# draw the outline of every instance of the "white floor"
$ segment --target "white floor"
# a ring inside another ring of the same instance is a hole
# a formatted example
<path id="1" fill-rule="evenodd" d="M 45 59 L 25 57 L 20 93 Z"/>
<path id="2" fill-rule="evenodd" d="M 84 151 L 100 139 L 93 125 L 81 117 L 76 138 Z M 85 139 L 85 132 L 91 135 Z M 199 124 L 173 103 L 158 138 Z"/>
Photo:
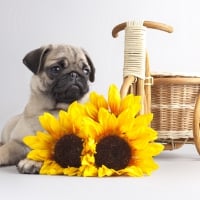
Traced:
<path id="1" fill-rule="evenodd" d="M 18 173 L 15 167 L 6 167 L 0 168 L 0 199 L 11 200 L 11 199 L 20 200 L 45 199 L 43 200 L 60 199 L 71 200 L 80 199 L 84 200 L 97 199 L 113 200 L 118 199 L 123 200 L 128 199 L 132 200 L 153 199 L 165 200 L 176 199 L 200 199 L 200 157 L 197 152 L 194 145 L 185 145 L 179 149 L 171 151 L 165 151 L 155 159 L 160 166 L 161 167 L 150 176 L 141 178 L 121 177 L 97 178 L 70 177 L 62 176 L 23 175 Z"/>

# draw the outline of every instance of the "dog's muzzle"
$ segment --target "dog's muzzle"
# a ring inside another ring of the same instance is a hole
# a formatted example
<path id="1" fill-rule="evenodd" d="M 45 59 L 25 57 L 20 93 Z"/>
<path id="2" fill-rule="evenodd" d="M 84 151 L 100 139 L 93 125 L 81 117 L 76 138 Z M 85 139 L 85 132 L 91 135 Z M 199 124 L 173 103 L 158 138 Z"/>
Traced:
<path id="1" fill-rule="evenodd" d="M 79 74 L 79 73 L 73 71 L 73 72 L 68 73 L 61 76 L 56 80 L 52 88 L 52 91 L 53 97 L 56 101 L 56 103 L 66 103 L 68 104 L 74 102 L 72 101 L 80 100 L 89 90 L 87 80 L 84 76 Z"/>

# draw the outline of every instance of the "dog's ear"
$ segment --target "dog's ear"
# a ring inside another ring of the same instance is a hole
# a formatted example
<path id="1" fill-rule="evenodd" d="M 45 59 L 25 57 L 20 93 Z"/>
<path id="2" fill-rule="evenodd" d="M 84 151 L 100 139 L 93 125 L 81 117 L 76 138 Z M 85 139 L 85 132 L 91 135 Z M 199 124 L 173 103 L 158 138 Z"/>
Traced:
<path id="1" fill-rule="evenodd" d="M 49 52 L 50 48 L 50 44 L 49 46 L 41 47 L 37 49 L 30 51 L 32 52 L 27 53 L 23 59 L 23 63 L 35 74 L 39 73 L 41 70 L 41 68 L 44 62 L 45 55 Z"/>
<path id="2" fill-rule="evenodd" d="M 90 76 L 89 75 L 89 80 L 92 82 L 94 82 L 95 78 L 95 68 L 93 63 L 88 53 L 83 49 L 82 49 L 86 57 L 88 63 L 91 69 Z"/>

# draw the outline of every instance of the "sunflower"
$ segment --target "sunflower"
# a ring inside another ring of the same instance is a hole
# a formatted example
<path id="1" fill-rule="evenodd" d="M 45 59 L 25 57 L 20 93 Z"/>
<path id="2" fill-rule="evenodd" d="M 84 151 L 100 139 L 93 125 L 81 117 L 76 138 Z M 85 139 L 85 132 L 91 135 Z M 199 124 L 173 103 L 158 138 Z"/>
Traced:
<path id="1" fill-rule="evenodd" d="M 60 111 L 57 119 L 49 113 L 45 113 L 39 117 L 40 124 L 44 128 L 45 132 L 38 131 L 35 136 L 26 136 L 23 140 L 25 144 L 31 148 L 31 151 L 28 153 L 27 158 L 37 161 L 43 162 L 42 168 L 40 170 L 40 174 L 55 174 L 76 175 L 80 172 L 78 172 L 81 165 L 81 155 L 83 150 L 84 142 L 87 136 L 80 131 L 81 123 L 81 118 L 85 113 L 83 108 L 81 104 L 75 102 L 69 106 L 68 111 Z"/>
<path id="2" fill-rule="evenodd" d="M 84 150 L 84 155 L 82 158 L 82 164 L 81 168 L 83 176 L 106 176 L 117 175 L 140 176 L 145 174 L 150 175 L 152 171 L 158 168 L 158 165 L 154 162 L 153 157 L 159 154 L 163 149 L 163 145 L 154 142 L 157 138 L 157 132 L 149 126 L 153 118 L 153 114 L 138 115 L 141 108 L 141 97 L 130 94 L 121 99 L 119 90 L 115 85 L 111 85 L 108 91 L 108 100 L 105 99 L 103 95 L 100 95 L 94 92 L 91 93 L 89 101 L 85 106 L 88 117 L 84 119 L 84 124 L 82 132 L 87 133 L 90 138 L 90 145 L 86 145 L 88 150 Z"/>
<path id="3" fill-rule="evenodd" d="M 49 113 L 45 113 L 38 118 L 45 131 L 38 131 L 35 136 L 28 136 L 24 138 L 24 142 L 32 150 L 28 153 L 27 158 L 37 161 L 44 162 L 40 170 L 40 174 L 61 174 L 73 176 L 96 176 L 100 177 L 117 175 L 136 176 L 150 175 L 152 171 L 158 168 L 158 165 L 154 162 L 153 157 L 159 154 L 163 149 L 163 145 L 154 142 L 157 138 L 157 132 L 149 126 L 153 116 L 152 114 L 138 115 L 141 107 L 141 97 L 130 94 L 121 100 L 119 91 L 115 85 L 111 85 L 108 92 L 108 101 L 103 96 L 94 92 L 90 94 L 90 100 L 85 104 L 80 104 L 75 102 L 70 105 L 67 111 L 60 111 L 57 119 Z"/>
<path id="4" fill-rule="evenodd" d="M 120 91 L 118 89 L 116 85 L 113 84 L 109 86 L 107 101 L 106 98 L 102 95 L 98 94 L 95 92 L 91 92 L 89 97 L 89 101 L 86 104 L 86 111 L 88 116 L 97 121 L 98 121 L 98 113 L 100 108 L 104 108 L 108 110 L 116 116 L 117 116 L 122 112 L 127 109 L 127 108 L 132 109 L 134 115 L 138 113 L 140 111 L 141 107 L 141 97 L 139 96 L 134 96 L 133 94 L 129 94 L 122 99 L 120 95 Z"/>
<path id="5" fill-rule="evenodd" d="M 153 157 L 159 154 L 163 149 L 163 145 L 153 142 L 157 137 L 157 132 L 150 128 L 149 125 L 152 119 L 152 114 L 141 115 L 133 117 L 133 113 L 132 109 L 127 109 L 122 112 L 117 116 L 108 110 L 104 108 L 100 108 L 98 114 L 98 122 L 90 118 L 85 118 L 85 126 L 83 126 L 83 132 L 87 132 L 92 139 L 89 143 L 91 144 L 86 146 L 90 149 L 87 149 L 84 153 L 82 160 L 82 165 L 80 170 L 83 176 L 99 176 L 99 177 L 116 175 L 137 176 L 150 175 L 152 171 L 156 170 L 159 166 L 154 162 Z"/>

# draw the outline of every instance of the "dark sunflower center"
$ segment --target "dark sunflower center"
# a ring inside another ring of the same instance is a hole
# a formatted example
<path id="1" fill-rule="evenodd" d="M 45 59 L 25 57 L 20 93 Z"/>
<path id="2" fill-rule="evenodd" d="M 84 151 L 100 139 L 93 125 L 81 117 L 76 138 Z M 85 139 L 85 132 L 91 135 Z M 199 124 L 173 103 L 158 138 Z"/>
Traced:
<path id="1" fill-rule="evenodd" d="M 82 139 L 77 136 L 73 134 L 69 134 L 64 136 L 56 143 L 54 151 L 54 159 L 60 166 L 64 168 L 69 167 L 80 167 L 81 163 L 81 158 L 80 158 L 83 147 L 83 144 Z"/>
<path id="2" fill-rule="evenodd" d="M 109 168 L 116 169 L 114 170 L 119 170 L 124 168 L 127 167 L 128 164 L 131 158 L 131 149 L 128 143 L 123 139 L 118 136 L 112 135 L 110 135 L 100 140 L 96 147 L 95 162 L 97 166 L 98 167 L 102 167 L 100 166 L 104 165 Z"/>

